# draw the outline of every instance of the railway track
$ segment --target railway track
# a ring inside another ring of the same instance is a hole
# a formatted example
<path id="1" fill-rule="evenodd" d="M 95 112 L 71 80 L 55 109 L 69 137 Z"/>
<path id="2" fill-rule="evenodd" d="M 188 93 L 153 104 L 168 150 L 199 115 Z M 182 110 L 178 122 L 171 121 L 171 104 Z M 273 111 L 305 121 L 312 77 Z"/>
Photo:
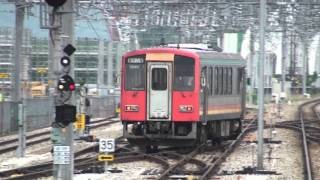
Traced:
<path id="1" fill-rule="evenodd" d="M 310 143 L 315 143 L 320 144 L 320 115 L 316 108 L 320 105 L 320 99 L 316 99 L 302 104 L 298 107 L 298 114 L 299 118 L 296 120 L 279 122 L 271 125 L 266 123 L 265 128 L 280 128 L 293 130 L 301 133 L 301 137 L 303 150 L 304 168 L 305 175 L 305 179 L 312 180 L 314 175 L 312 168 L 312 156 L 310 155 L 310 151 L 309 147 Z M 250 131 L 253 131 L 257 129 L 257 126 L 255 126 L 250 128 Z"/>
<path id="2" fill-rule="evenodd" d="M 175 175 L 184 176 L 191 175 L 195 176 L 199 179 L 210 179 L 219 169 L 219 167 L 225 158 L 234 150 L 236 146 L 247 133 L 256 130 L 256 121 L 249 122 L 255 117 L 250 117 L 245 120 L 245 128 L 242 134 L 239 135 L 237 139 L 227 144 L 219 149 L 220 153 L 216 151 L 211 154 L 211 158 L 207 161 L 196 159 L 195 156 L 202 153 L 202 146 L 195 149 L 190 149 L 188 153 L 175 153 L 173 149 L 168 148 L 168 150 L 162 149 L 158 153 L 146 154 L 143 152 L 134 151 L 131 147 L 126 147 L 120 152 L 118 147 L 115 156 L 115 161 L 112 163 L 125 163 L 139 161 L 150 161 L 159 164 L 163 170 L 160 175 L 154 176 L 158 179 L 168 179 L 174 177 Z M 30 166 L 30 169 L 22 169 L 12 174 L 24 174 L 23 176 L 8 178 L 6 179 L 28 179 L 28 177 L 43 177 L 52 175 L 52 162 L 47 163 L 47 168 L 44 168 L 45 165 L 39 165 L 40 170 Z M 320 144 L 320 137 L 319 133 L 313 133 L 320 130 L 320 128 L 312 125 L 316 123 L 320 123 L 320 121 L 309 117 L 304 123 L 306 138 L 307 142 L 315 142 Z M 97 154 L 93 154 L 88 157 L 78 158 L 75 161 L 75 169 L 80 171 L 91 166 L 103 166 L 104 163 L 97 161 Z M 301 133 L 303 127 L 299 120 L 294 121 L 287 121 L 276 123 L 272 125 L 266 124 L 265 127 L 268 128 L 272 127 L 290 129 Z M 75 158 L 81 156 L 87 153 L 97 152 L 98 146 L 97 145 L 86 148 L 83 153 L 81 152 L 75 154 Z M 184 168 L 187 164 L 191 164 L 195 165 L 197 170 L 188 170 Z M 176 160 L 173 164 L 168 163 L 168 158 Z M 316 112 L 315 104 L 312 109 Z M 304 104 L 300 106 L 306 105 Z"/>
<path id="3" fill-rule="evenodd" d="M 309 135 L 313 133 L 310 133 L 310 128 L 318 128 L 314 126 L 319 126 L 320 121 L 319 116 L 316 110 L 316 108 L 320 103 L 320 99 L 315 99 L 317 100 L 310 101 L 305 103 L 300 106 L 299 107 L 299 116 L 301 124 L 302 136 L 303 144 L 304 160 L 305 174 L 305 178 L 309 180 L 315 179 L 313 178 L 314 174 L 312 168 L 312 158 L 311 160 L 309 145 L 307 139 L 307 127 L 305 126 L 304 117 L 305 115 L 303 111 L 305 110 L 303 109 L 309 106 L 307 105 L 313 104 L 312 106 L 312 110 L 313 114 L 317 117 L 319 121 L 317 124 L 317 125 L 310 126 L 308 127 L 309 133 Z"/>
<path id="4" fill-rule="evenodd" d="M 0 179 L 13 180 L 13 179 L 18 180 L 33 179 L 41 177 L 51 176 L 53 171 L 53 164 L 52 160 L 47 162 L 43 163 L 26 167 L 23 167 L 5 171 L 0 172 Z M 97 156 L 96 156 L 99 150 L 98 144 L 94 144 L 75 152 L 74 155 L 75 160 L 74 161 L 75 167 L 76 169 L 87 168 L 92 162 L 96 162 Z M 128 149 L 129 148 L 118 147 L 115 152 L 127 151 Z M 120 143 L 123 139 L 123 137 L 120 137 L 116 139 L 117 144 L 122 144 Z M 80 157 L 82 156 L 87 156 L 85 157 Z"/>
<path id="5" fill-rule="evenodd" d="M 157 163 L 162 167 L 163 171 L 161 175 L 157 179 L 166 179 L 178 172 L 187 174 L 191 174 L 199 176 L 203 175 L 206 176 L 212 173 L 223 160 L 232 150 L 246 132 L 246 129 L 236 140 L 223 146 L 218 147 L 218 146 L 211 147 L 208 152 L 215 151 L 215 154 L 211 152 L 210 162 L 208 163 L 203 160 L 196 159 L 195 156 L 207 148 L 204 144 L 195 148 L 183 149 L 183 152 L 176 153 L 177 149 L 173 148 L 162 148 L 158 153 L 147 154 L 142 151 L 136 151 L 129 145 L 121 145 L 124 147 L 119 147 L 122 138 L 116 139 L 117 143 L 117 148 L 115 154 L 115 161 L 112 163 L 125 163 L 139 161 L 148 161 Z M 2 172 L 0 172 L 0 177 L 7 179 L 23 179 L 43 177 L 52 175 L 52 161 L 49 162 L 29 167 L 20 168 Z M 97 161 L 98 144 L 96 144 L 75 153 L 75 168 L 78 172 L 91 166 L 95 166 L 99 165 L 103 166 L 104 162 Z M 192 164 L 197 166 L 197 170 L 189 170 L 180 168 L 188 164 Z M 168 159 L 174 159 L 175 163 L 171 165 L 168 161 Z M 86 155 L 86 157 L 80 158 L 78 157 Z M 223 153 L 221 153 L 221 148 L 223 148 Z M 251 126 L 248 123 L 247 127 Z M 15 175 L 20 175 L 12 178 Z"/>
<path id="6" fill-rule="evenodd" d="M 50 139 L 50 135 L 51 131 L 50 130 L 42 132 L 33 134 L 26 137 L 27 140 L 26 145 L 27 147 L 30 146 L 44 142 L 49 141 Z M 11 139 L 3 141 L 0 142 L 0 154 L 1 154 L 16 150 L 18 147 L 17 142 L 18 144 L 18 138 L 14 138 L 12 139 Z M 118 122 L 120 121 L 114 121 L 110 119 L 113 117 L 111 117 L 103 119 L 94 121 L 91 122 L 92 126 L 90 127 L 93 129 L 108 125 Z"/>
<path id="7" fill-rule="evenodd" d="M 198 179 L 206 179 L 217 171 L 219 166 L 228 155 L 234 150 L 236 146 L 241 140 L 248 132 L 247 130 L 255 123 L 256 119 L 252 119 L 250 124 L 248 122 L 242 133 L 234 140 L 228 143 L 223 146 L 215 146 L 210 149 L 210 157 L 203 161 L 195 159 L 195 156 L 202 152 L 206 144 L 203 144 L 199 146 L 186 155 L 185 155 L 174 164 L 167 169 L 162 172 L 162 174 L 156 179 L 164 180 L 166 179 L 185 176 L 186 177 L 192 175 L 197 176 Z M 198 170 L 194 171 L 181 171 L 181 167 L 182 167 L 188 164 L 195 164 L 198 166 Z M 174 173 L 179 173 L 178 176 Z M 214 148 L 215 150 L 211 149 Z"/>

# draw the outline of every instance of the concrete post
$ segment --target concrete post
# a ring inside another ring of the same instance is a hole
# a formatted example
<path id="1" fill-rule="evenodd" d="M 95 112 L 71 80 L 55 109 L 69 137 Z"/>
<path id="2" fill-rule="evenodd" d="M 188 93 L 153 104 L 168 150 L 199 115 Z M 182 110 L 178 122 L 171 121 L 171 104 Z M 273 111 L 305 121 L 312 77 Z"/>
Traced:
<path id="1" fill-rule="evenodd" d="M 254 43 L 255 39 L 254 38 L 254 34 L 253 30 L 251 30 L 250 35 L 250 61 L 249 59 L 250 64 L 249 68 L 251 81 L 250 86 L 249 92 L 250 90 L 249 99 L 249 103 L 252 104 L 253 104 L 253 97 L 255 86 L 254 88 L 255 82 L 255 69 L 253 69 L 257 66 L 254 66 L 255 61 L 254 60 L 254 54 L 255 52 L 254 47 Z"/>
<path id="2" fill-rule="evenodd" d="M 26 144 L 25 139 L 26 141 L 25 134 L 25 128 L 24 117 L 25 117 L 23 113 L 25 112 L 24 107 L 24 99 L 22 99 L 22 93 L 21 78 L 20 73 L 22 57 L 21 55 L 23 40 L 23 30 L 24 16 L 25 8 L 23 2 L 16 2 L 15 7 L 16 7 L 15 16 L 16 14 L 15 25 L 15 77 L 15 89 L 14 93 L 12 97 L 14 101 L 18 104 L 19 104 L 18 109 L 19 114 L 18 118 L 19 132 L 17 155 L 19 157 L 24 157 L 25 150 Z"/>
<path id="3" fill-rule="evenodd" d="M 121 42 L 117 42 L 117 47 L 116 62 L 116 70 L 117 84 L 114 86 L 119 87 L 120 85 L 120 79 L 121 73 L 120 75 L 121 69 L 121 65 L 122 51 L 122 47 Z"/>
<path id="4" fill-rule="evenodd" d="M 98 72 L 97 77 L 97 88 L 98 92 L 99 92 L 101 88 L 104 83 L 104 40 L 102 39 L 99 40 L 98 57 L 98 67 L 97 67 L 98 69 L 97 74 Z"/>
<path id="5" fill-rule="evenodd" d="M 308 58 L 308 46 L 307 41 L 306 43 L 304 39 L 303 42 L 303 60 L 302 75 L 302 95 L 303 95 L 308 92 L 306 91 L 307 81 L 307 68 L 308 68 L 307 66 L 308 62 L 307 64 Z"/>
<path id="6" fill-rule="evenodd" d="M 266 14 L 266 0 L 260 0 L 260 34 L 259 32 L 260 38 L 260 47 L 259 68 L 259 78 L 258 99 L 258 147 L 257 162 L 257 166 L 258 170 L 262 170 L 263 168 L 263 148 L 264 140 L 263 138 L 264 122 L 264 73 L 265 52 L 265 34 Z"/>
<path id="7" fill-rule="evenodd" d="M 113 83 L 112 79 L 113 75 L 113 43 L 111 40 L 108 44 L 108 53 L 107 58 L 108 56 L 107 67 L 107 86 L 108 88 L 112 88 L 113 87 Z"/>
<path id="8" fill-rule="evenodd" d="M 73 180 L 74 165 L 74 161 L 73 132 L 73 123 L 71 123 L 65 127 L 55 129 L 59 136 L 59 141 L 53 146 L 58 150 L 57 146 L 63 147 L 65 151 L 67 160 L 63 163 L 58 164 L 54 164 L 54 174 L 53 172 L 54 179 L 65 180 Z M 60 38 L 63 38 L 63 41 L 61 43 L 61 48 L 64 48 L 68 44 L 74 45 L 74 11 L 73 13 L 74 0 L 68 0 L 62 7 L 58 9 L 57 13 L 60 14 L 61 20 L 61 34 Z M 74 77 L 74 56 L 70 56 L 71 62 L 71 68 L 69 74 L 72 77 Z M 74 97 L 72 94 L 70 100 L 66 103 L 70 104 L 74 104 Z M 62 52 L 54 52 L 61 55 L 59 57 L 56 61 L 59 61 L 62 56 Z"/>
<path id="9" fill-rule="evenodd" d="M 285 92 L 285 83 L 286 67 L 287 51 L 287 45 L 286 40 L 287 42 L 286 29 L 286 24 L 284 21 L 284 25 L 282 35 L 282 62 L 281 75 L 282 73 L 281 80 L 281 92 Z M 285 21 L 285 18 L 284 19 Z"/>

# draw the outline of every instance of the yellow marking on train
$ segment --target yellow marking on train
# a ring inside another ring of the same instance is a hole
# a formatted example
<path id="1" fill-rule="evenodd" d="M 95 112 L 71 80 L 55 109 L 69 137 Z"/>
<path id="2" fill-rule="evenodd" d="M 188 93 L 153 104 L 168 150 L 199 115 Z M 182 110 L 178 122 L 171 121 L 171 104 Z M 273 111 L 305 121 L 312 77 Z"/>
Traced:
<path id="1" fill-rule="evenodd" d="M 146 61 L 173 61 L 174 59 L 174 54 L 172 53 L 147 53 L 146 56 Z"/>
<path id="2" fill-rule="evenodd" d="M 236 108 L 234 109 L 222 109 L 218 110 L 220 109 L 212 110 L 208 110 L 208 115 L 221 114 L 230 113 L 234 113 L 241 112 L 241 109 L 240 108 Z M 200 113 L 201 116 L 203 114 L 201 110 Z"/>

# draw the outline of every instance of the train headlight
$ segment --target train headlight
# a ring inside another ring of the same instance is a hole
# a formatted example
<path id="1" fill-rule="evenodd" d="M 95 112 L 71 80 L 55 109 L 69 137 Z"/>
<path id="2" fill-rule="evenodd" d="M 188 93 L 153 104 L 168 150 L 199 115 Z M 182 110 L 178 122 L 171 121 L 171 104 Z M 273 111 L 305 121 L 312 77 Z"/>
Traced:
<path id="1" fill-rule="evenodd" d="M 179 111 L 182 112 L 193 112 L 193 106 L 189 105 L 180 105 L 179 107 Z"/>
<path id="2" fill-rule="evenodd" d="M 138 112 L 139 110 L 139 106 L 137 105 L 125 105 L 125 111 L 128 112 Z"/>

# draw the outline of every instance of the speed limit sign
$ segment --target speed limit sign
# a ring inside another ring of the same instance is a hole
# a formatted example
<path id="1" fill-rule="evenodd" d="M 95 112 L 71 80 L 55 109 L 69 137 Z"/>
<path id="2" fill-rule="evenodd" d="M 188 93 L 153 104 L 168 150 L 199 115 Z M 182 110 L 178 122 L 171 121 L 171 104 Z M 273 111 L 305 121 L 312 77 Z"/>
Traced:
<path id="1" fill-rule="evenodd" d="M 99 142 L 99 152 L 114 152 L 115 150 L 115 139 L 100 139 Z"/>

